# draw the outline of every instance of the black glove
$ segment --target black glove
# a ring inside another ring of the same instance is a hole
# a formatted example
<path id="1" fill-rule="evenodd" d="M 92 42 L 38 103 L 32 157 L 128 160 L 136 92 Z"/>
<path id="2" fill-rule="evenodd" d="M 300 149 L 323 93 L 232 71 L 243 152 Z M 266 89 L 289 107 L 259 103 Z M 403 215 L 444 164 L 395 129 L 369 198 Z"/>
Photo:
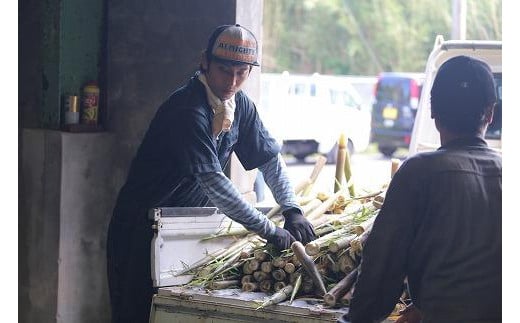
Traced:
<path id="1" fill-rule="evenodd" d="M 283 215 L 285 219 L 284 228 L 292 234 L 296 240 L 302 242 L 304 245 L 316 239 L 317 238 L 313 227 L 311 223 L 304 217 L 299 209 L 295 208 L 291 208 L 291 209 L 284 211 Z"/>
<path id="2" fill-rule="evenodd" d="M 294 241 L 296 241 L 294 237 L 286 230 L 282 228 L 278 227 L 276 227 L 274 234 L 266 238 L 267 242 L 271 243 L 280 250 L 282 250 L 289 249 L 291 245 Z"/>

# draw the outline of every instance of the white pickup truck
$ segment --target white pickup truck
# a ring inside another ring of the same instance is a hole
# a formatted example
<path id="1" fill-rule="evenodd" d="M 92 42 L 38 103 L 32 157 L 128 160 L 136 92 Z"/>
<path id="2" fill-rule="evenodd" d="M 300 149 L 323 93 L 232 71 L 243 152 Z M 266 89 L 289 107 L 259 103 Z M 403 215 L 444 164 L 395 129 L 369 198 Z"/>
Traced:
<path id="1" fill-rule="evenodd" d="M 494 75 L 497 87 L 497 92 L 498 102 L 495 111 L 493 123 L 488 128 L 486 135 L 486 140 L 491 147 L 497 150 L 501 151 L 502 115 L 502 41 L 453 40 L 445 41 L 442 36 L 437 36 L 433 49 L 428 59 L 425 72 L 426 78 L 423 87 L 409 147 L 409 155 L 424 151 L 428 151 L 436 149 L 440 146 L 440 141 L 439 134 L 431 117 L 430 94 L 431 88 L 438 69 L 447 60 L 455 56 L 462 55 L 474 57 L 484 61 L 489 64 Z"/>

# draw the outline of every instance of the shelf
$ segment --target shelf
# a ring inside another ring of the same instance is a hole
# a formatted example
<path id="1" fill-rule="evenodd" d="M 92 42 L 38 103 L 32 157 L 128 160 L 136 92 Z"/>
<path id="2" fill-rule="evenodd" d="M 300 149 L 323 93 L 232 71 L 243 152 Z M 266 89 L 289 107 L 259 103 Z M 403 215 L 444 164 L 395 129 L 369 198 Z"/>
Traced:
<path id="1" fill-rule="evenodd" d="M 61 129 L 62 131 L 75 133 L 92 132 L 103 132 L 107 130 L 101 125 L 96 125 L 76 124 L 72 124 L 70 125 L 63 125 Z"/>

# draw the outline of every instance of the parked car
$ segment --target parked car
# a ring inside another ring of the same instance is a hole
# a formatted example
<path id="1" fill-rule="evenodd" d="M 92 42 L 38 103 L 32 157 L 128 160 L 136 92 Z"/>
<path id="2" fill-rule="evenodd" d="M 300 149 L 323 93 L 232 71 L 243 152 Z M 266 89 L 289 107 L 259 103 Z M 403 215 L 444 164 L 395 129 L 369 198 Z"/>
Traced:
<path id="1" fill-rule="evenodd" d="M 389 157 L 393 155 L 396 150 L 401 147 L 408 148 L 410 141 L 411 135 L 424 79 L 424 73 L 408 73 L 384 72 L 379 75 L 374 92 L 374 101 L 372 109 L 371 134 L 371 142 L 376 143 L 380 152 Z"/>
<path id="2" fill-rule="evenodd" d="M 260 104 L 262 105 L 262 116 L 274 136 L 279 139 L 282 144 L 282 153 L 293 155 L 297 160 L 302 161 L 308 156 L 317 153 L 325 155 L 330 164 L 336 161 L 337 142 L 342 132 L 348 139 L 348 150 L 352 153 L 365 150 L 369 144 L 370 134 L 370 110 L 368 106 L 362 103 L 361 97 L 349 82 L 341 76 L 313 75 L 291 75 L 287 73 L 278 74 L 272 73 L 262 73 L 261 78 L 262 88 Z"/>
<path id="3" fill-rule="evenodd" d="M 443 37 L 439 35 L 436 38 L 432 51 L 429 56 L 426 67 L 425 74 L 425 80 L 419 105 L 415 121 L 409 148 L 409 155 L 424 151 L 430 151 L 436 149 L 440 146 L 440 141 L 439 134 L 431 117 L 430 93 L 437 71 L 442 64 L 449 59 L 455 56 L 462 55 L 470 56 L 484 61 L 489 64 L 495 78 L 498 102 L 495 108 L 493 121 L 487 130 L 485 138 L 489 146 L 501 152 L 502 116 L 502 41 L 462 40 L 449 40 L 445 41 Z"/>

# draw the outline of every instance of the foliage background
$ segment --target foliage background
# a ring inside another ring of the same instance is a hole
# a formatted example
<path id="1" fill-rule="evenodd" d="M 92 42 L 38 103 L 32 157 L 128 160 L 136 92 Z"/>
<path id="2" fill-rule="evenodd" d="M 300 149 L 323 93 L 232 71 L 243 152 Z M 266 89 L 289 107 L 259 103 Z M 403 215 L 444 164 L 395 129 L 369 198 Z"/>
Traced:
<path id="1" fill-rule="evenodd" d="M 398 71 L 423 72 L 428 55 L 432 48 L 436 35 L 441 34 L 446 40 L 451 38 L 451 20 L 452 0 L 281 0 L 264 0 L 263 47 L 262 72 L 270 72 L 313 73 L 355 75 L 375 75 L 383 71 Z M 467 0 L 466 39 L 502 40 L 502 0 Z"/>

